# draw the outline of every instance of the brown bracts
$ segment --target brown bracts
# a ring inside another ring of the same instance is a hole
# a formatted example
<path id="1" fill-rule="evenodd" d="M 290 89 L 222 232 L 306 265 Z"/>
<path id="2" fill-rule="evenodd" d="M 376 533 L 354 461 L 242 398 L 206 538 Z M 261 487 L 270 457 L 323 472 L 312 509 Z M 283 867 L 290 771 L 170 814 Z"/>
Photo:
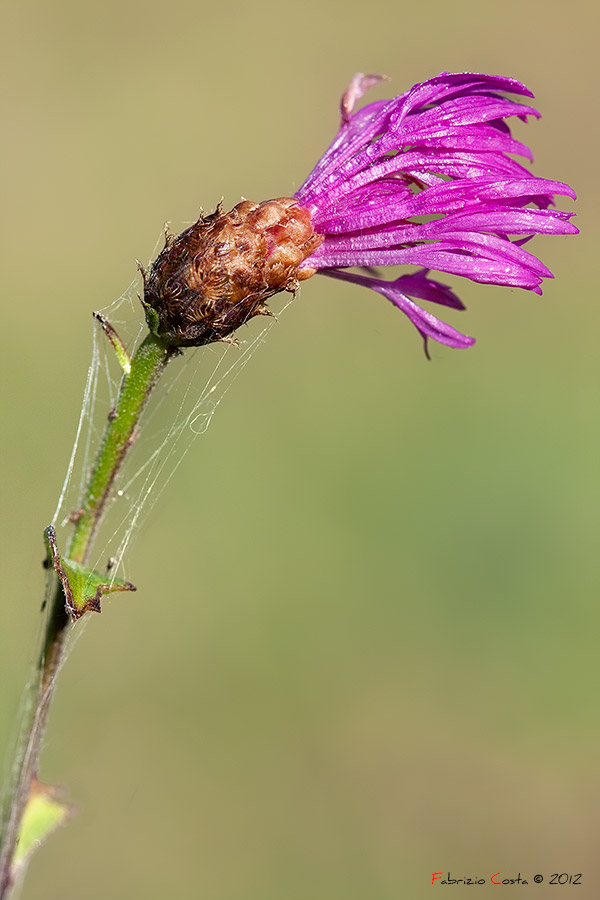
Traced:
<path id="1" fill-rule="evenodd" d="M 153 332 L 171 346 L 197 346 L 224 339 L 252 317 L 269 313 L 265 301 L 280 290 L 295 291 L 299 282 L 315 274 L 315 268 L 299 268 L 300 264 L 316 250 L 324 239 L 314 231 L 309 211 L 292 198 L 280 198 L 259 204 L 245 200 L 226 213 L 219 211 L 199 220 L 175 238 L 168 238 L 166 246 L 144 278 L 144 305 L 149 326 Z"/>

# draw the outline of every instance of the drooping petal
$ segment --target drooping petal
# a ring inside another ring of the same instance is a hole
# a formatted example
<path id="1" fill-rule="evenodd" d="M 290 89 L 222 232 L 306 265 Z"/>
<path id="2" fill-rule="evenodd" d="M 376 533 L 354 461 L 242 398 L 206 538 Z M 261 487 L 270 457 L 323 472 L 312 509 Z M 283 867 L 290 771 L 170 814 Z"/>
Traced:
<path id="1" fill-rule="evenodd" d="M 475 339 L 460 332 L 456 329 L 421 308 L 407 294 L 406 289 L 410 289 L 409 283 L 401 278 L 391 282 L 387 282 L 381 279 L 367 277 L 334 269 L 326 270 L 322 273 L 330 277 L 354 283 L 373 289 L 384 296 L 407 316 L 425 339 L 431 338 L 439 342 L 456 349 L 467 348 L 475 344 Z"/>
<path id="2" fill-rule="evenodd" d="M 402 275 L 393 282 L 395 286 L 410 297 L 461 310 L 466 308 L 458 296 L 454 293 L 450 287 L 436 280 L 427 277 L 428 269 L 421 269 L 415 273 Z"/>

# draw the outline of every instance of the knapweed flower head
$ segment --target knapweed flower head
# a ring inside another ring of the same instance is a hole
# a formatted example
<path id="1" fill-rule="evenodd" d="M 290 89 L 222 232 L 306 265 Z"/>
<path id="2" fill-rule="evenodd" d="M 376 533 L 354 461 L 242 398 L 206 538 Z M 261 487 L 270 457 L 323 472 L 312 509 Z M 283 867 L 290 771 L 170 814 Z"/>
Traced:
<path id="1" fill-rule="evenodd" d="M 151 329 L 170 343 L 187 347 L 225 338 L 254 315 L 267 313 L 266 300 L 279 290 L 295 291 L 300 281 L 318 273 L 367 287 L 383 295 L 410 318 L 426 342 L 430 338 L 454 348 L 470 347 L 475 341 L 422 308 L 416 300 L 464 310 L 462 302 L 449 287 L 428 275 L 431 269 L 481 282 L 516 287 L 541 293 L 541 282 L 553 274 L 524 245 L 536 234 L 577 234 L 577 229 L 570 221 L 573 214 L 554 208 L 555 195 L 576 196 L 567 184 L 534 176 L 515 156 L 533 160 L 529 147 L 513 138 L 507 120 L 540 115 L 535 109 L 504 94 L 533 96 L 525 86 L 511 78 L 469 73 L 443 73 L 390 100 L 375 101 L 355 111 L 355 105 L 368 88 L 382 80 L 380 76 L 356 74 L 341 101 L 341 120 L 337 136 L 294 196 L 256 204 L 246 200 L 224 215 L 220 209 L 173 240 L 158 258 L 145 282 L 144 301 Z M 416 270 L 391 279 L 381 278 L 379 267 L 414 266 Z"/>

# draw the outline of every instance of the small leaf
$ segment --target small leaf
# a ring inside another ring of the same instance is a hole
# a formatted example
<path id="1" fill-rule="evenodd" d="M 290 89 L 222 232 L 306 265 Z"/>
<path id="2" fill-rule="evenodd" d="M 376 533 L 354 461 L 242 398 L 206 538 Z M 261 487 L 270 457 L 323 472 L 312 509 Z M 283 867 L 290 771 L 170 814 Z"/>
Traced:
<path id="1" fill-rule="evenodd" d="M 32 854 L 47 838 L 50 834 L 67 821 L 74 811 L 72 806 L 61 799 L 59 790 L 55 787 L 41 782 L 34 778 L 31 786 L 26 808 L 21 824 L 18 841 L 13 859 L 12 872 L 13 881 L 18 876 L 20 871 L 27 863 Z"/>
<path id="2" fill-rule="evenodd" d="M 113 346 L 120 365 L 125 375 L 129 375 L 131 371 L 131 360 L 128 352 L 123 342 L 110 322 L 99 312 L 94 312 L 93 315 L 99 323 Z"/>
<path id="3" fill-rule="evenodd" d="M 89 610 L 101 613 L 100 599 L 103 595 L 114 592 L 135 591 L 136 587 L 129 582 L 116 578 L 107 579 L 107 575 L 98 572 L 72 560 L 64 558 L 59 554 L 56 543 L 55 530 L 51 525 L 45 531 L 50 564 L 55 570 L 62 584 L 65 597 L 66 610 L 73 622 Z"/>

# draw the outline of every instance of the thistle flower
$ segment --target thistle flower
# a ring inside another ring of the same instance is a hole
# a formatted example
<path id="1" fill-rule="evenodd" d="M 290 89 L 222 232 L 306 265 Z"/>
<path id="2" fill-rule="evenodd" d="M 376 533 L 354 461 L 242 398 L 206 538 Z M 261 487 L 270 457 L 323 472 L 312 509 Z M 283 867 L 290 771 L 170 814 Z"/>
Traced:
<path id="1" fill-rule="evenodd" d="M 522 247 L 536 234 L 577 234 L 569 213 L 554 209 L 554 195 L 576 196 L 568 185 L 534 176 L 513 155 L 533 160 L 529 148 L 513 138 L 505 119 L 540 115 L 534 108 L 504 96 L 504 92 L 533 96 L 525 86 L 512 78 L 466 73 L 442 73 L 392 100 L 375 101 L 354 112 L 355 105 L 368 88 L 382 80 L 381 76 L 356 74 L 341 100 L 341 121 L 338 134 L 294 197 L 257 204 L 244 201 L 230 212 L 201 219 L 164 249 L 146 280 L 144 301 L 151 330 L 175 345 L 197 345 L 224 338 L 254 315 L 269 313 L 264 301 L 280 290 L 295 291 L 300 281 L 318 273 L 374 289 L 406 314 L 423 336 L 455 348 L 470 347 L 475 341 L 420 307 L 416 300 L 464 310 L 462 302 L 451 289 L 428 275 L 430 268 L 479 282 L 518 287 L 540 293 L 542 279 L 553 277 L 546 265 Z M 378 277 L 375 266 L 416 265 L 418 271 L 388 280 Z M 367 269 L 368 275 L 347 271 L 354 267 Z"/>

